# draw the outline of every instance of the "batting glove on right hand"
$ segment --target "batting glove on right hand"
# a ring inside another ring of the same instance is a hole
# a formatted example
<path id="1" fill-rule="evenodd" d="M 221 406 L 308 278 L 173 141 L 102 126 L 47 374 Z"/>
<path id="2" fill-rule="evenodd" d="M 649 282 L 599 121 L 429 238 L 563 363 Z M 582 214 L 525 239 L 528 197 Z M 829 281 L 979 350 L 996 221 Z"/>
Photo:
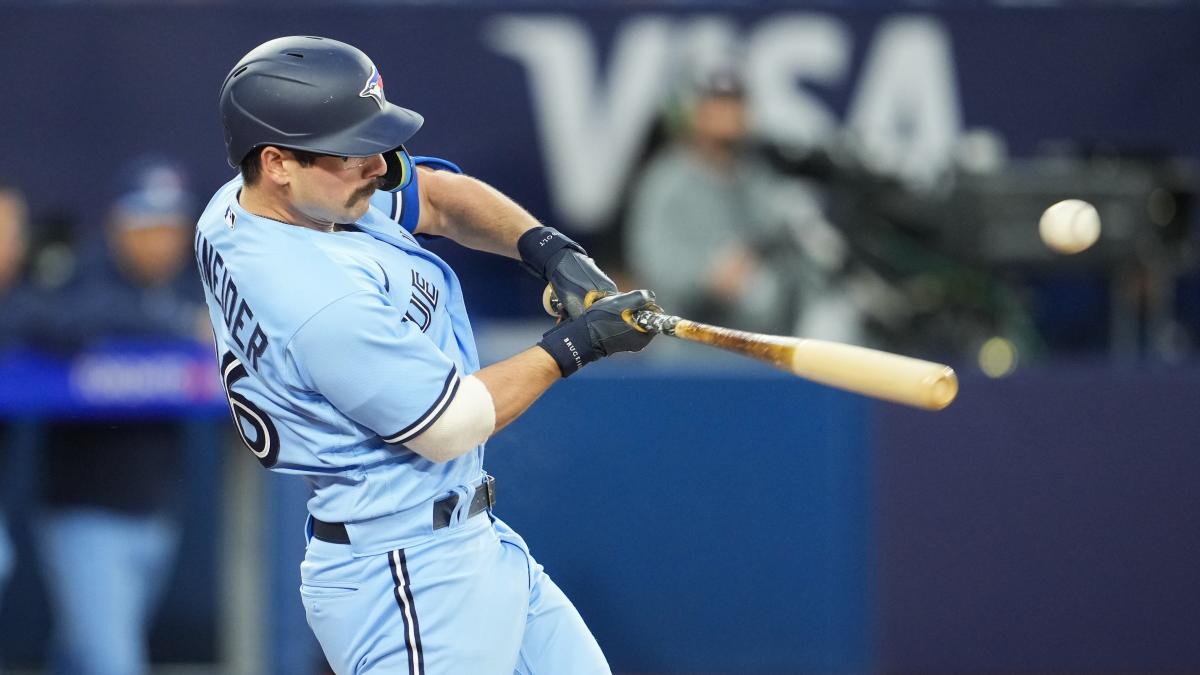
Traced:
<path id="1" fill-rule="evenodd" d="M 555 360 L 565 378 L 588 363 L 618 352 L 636 352 L 644 348 L 655 335 L 643 331 L 626 321 L 625 316 L 640 310 L 662 311 L 655 303 L 655 295 L 652 291 L 638 290 L 605 297 L 596 301 L 580 317 L 562 322 L 544 334 L 538 345 L 545 349 Z"/>

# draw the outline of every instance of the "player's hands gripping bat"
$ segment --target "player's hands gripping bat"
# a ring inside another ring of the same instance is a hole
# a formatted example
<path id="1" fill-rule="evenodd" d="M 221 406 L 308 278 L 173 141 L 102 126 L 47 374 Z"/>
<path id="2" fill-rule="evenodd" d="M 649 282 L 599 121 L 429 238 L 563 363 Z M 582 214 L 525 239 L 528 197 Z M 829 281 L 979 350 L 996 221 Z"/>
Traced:
<path id="1" fill-rule="evenodd" d="M 872 397 L 930 410 L 939 410 L 949 405 L 957 395 L 958 385 L 956 374 L 949 366 L 872 349 L 828 341 L 757 334 L 709 325 L 665 314 L 655 307 L 629 311 L 624 318 L 640 330 L 655 334 L 662 333 L 681 339 L 703 343 L 759 360 L 809 380 Z M 548 286 L 543 296 L 543 306 L 550 315 L 558 316 L 562 306 Z"/>
<path id="2" fill-rule="evenodd" d="M 640 328 L 629 319 L 635 312 L 654 311 L 661 309 L 654 303 L 655 296 L 651 291 L 639 290 L 604 297 L 593 302 L 581 316 L 563 321 L 545 333 L 539 345 L 555 359 L 564 377 L 574 373 L 585 365 L 602 357 L 625 351 L 636 352 L 644 348 L 656 334 Z"/>
<path id="3" fill-rule="evenodd" d="M 614 282 L 600 270 L 580 245 L 554 228 L 538 227 L 525 232 L 518 240 L 518 250 L 524 267 L 530 272 L 548 282 L 559 300 L 563 312 L 560 316 L 571 319 L 581 316 L 593 301 L 605 295 L 617 293 L 618 289 Z"/>

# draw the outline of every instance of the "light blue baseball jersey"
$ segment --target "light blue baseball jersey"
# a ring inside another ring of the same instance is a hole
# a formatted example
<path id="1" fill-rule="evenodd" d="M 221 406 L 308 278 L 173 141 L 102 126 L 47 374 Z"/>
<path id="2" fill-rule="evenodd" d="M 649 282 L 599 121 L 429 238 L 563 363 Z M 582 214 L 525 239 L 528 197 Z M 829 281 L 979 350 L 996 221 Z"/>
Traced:
<path id="1" fill-rule="evenodd" d="M 366 214 L 348 231 L 322 232 L 250 214 L 237 202 L 242 183 L 239 176 L 218 190 L 199 220 L 194 244 L 226 389 L 240 434 L 262 464 L 271 470 L 302 475 L 315 490 L 308 507 L 313 516 L 328 522 L 362 521 L 420 505 L 456 486 L 476 483 L 482 473 L 483 445 L 447 463 L 433 463 L 402 445 L 434 423 L 456 394 L 460 380 L 480 366 L 458 279 L 447 263 L 421 247 L 411 233 L 417 224 L 419 204 L 416 179 L 400 193 L 376 193 Z"/>

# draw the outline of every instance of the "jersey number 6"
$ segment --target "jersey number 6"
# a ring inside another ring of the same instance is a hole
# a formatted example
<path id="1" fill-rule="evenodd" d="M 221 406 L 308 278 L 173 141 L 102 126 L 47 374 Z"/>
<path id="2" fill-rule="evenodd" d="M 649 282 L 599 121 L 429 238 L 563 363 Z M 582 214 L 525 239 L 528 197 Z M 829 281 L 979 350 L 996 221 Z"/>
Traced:
<path id="1" fill-rule="evenodd" d="M 235 426 L 242 440 L 264 467 L 271 468 L 277 462 L 279 451 L 279 437 L 273 422 L 260 408 L 243 395 L 233 391 L 233 385 L 248 375 L 246 368 L 231 352 L 226 352 L 222 358 L 221 368 L 223 384 Z M 252 437 L 247 434 L 248 430 L 253 432 Z"/>

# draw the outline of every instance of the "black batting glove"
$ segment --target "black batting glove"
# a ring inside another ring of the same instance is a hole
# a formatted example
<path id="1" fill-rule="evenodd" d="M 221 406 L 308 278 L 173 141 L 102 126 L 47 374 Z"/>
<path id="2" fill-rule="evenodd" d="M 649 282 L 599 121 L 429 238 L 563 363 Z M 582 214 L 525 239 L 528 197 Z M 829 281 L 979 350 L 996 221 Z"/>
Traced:
<path id="1" fill-rule="evenodd" d="M 600 270 L 580 245 L 554 228 L 538 227 L 524 233 L 518 240 L 518 248 L 524 268 L 551 284 L 558 299 L 566 311 L 568 318 L 577 318 L 586 311 L 589 292 L 593 299 L 618 292 L 618 288 L 612 280 Z"/>
<path id="2" fill-rule="evenodd" d="M 644 348 L 655 335 L 641 331 L 626 321 L 624 317 L 639 310 L 659 311 L 653 291 L 638 290 L 605 297 L 596 301 L 580 317 L 562 322 L 544 334 L 542 340 L 538 344 L 554 358 L 565 378 L 589 363 L 618 352 L 636 352 Z"/>

